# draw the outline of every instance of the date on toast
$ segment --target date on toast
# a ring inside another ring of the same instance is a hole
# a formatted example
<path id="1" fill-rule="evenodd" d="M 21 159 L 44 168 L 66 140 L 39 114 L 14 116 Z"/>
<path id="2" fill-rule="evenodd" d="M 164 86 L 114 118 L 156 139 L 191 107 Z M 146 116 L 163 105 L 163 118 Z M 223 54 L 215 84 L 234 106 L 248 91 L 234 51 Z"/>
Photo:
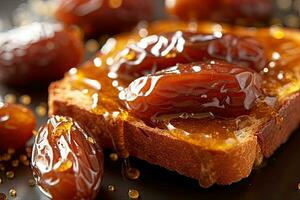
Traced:
<path id="1" fill-rule="evenodd" d="M 300 124 L 300 32 L 276 27 L 258 29 L 203 23 L 191 26 L 186 22 L 160 21 L 149 25 L 148 30 L 149 36 L 141 39 L 138 33 L 128 33 L 109 39 L 97 56 L 78 69 L 72 68 L 62 80 L 52 83 L 49 89 L 49 98 L 50 114 L 70 116 L 77 121 L 96 138 L 97 142 L 104 147 L 113 148 L 123 157 L 134 156 L 198 180 L 203 187 L 208 187 L 214 184 L 230 184 L 248 176 L 254 167 L 261 164 L 262 158 L 268 158 L 290 135 Z"/>

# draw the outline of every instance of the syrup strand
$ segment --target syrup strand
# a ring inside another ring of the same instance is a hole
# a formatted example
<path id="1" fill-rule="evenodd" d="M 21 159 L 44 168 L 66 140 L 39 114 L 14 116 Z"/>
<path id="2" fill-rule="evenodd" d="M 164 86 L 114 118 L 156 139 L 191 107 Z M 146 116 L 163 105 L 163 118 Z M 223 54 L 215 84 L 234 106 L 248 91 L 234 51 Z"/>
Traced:
<path id="1" fill-rule="evenodd" d="M 129 156 L 128 158 L 124 158 L 123 160 L 122 167 L 122 176 L 127 178 L 131 180 L 135 180 L 139 178 L 140 174 L 140 171 L 136 168 L 131 167 L 131 163 L 129 159 Z"/>

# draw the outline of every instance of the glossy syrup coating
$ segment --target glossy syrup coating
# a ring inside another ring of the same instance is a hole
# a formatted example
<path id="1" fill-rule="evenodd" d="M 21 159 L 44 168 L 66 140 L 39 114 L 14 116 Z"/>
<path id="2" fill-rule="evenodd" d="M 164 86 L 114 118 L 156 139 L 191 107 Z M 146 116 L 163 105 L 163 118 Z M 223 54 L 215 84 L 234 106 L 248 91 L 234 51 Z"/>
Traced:
<path id="1" fill-rule="evenodd" d="M 58 8 L 56 12 L 56 18 L 66 24 L 71 25 L 77 25 L 83 29 L 85 33 L 89 36 L 98 36 L 103 33 L 110 34 L 117 33 L 126 30 L 128 30 L 142 20 L 150 20 L 153 15 L 153 0 L 60 0 Z"/>
<path id="2" fill-rule="evenodd" d="M 265 29 L 259 29 L 235 27 L 224 25 L 218 26 L 214 23 L 198 23 L 191 29 L 191 23 L 166 20 L 150 24 L 147 30 L 150 35 L 180 30 L 185 31 L 197 31 L 200 33 L 214 33 L 219 30 L 225 33 L 233 34 L 242 37 L 249 36 L 255 38 L 264 49 L 267 59 L 267 65 L 260 73 L 263 79 L 262 88 L 265 96 L 250 110 L 247 116 L 230 117 L 230 119 L 221 117 L 211 117 L 210 113 L 200 113 L 196 116 L 191 113 L 185 114 L 183 119 L 180 114 L 171 114 L 173 118 L 170 122 L 170 116 L 161 115 L 159 119 L 162 125 L 158 127 L 157 123 L 148 123 L 148 120 L 143 120 L 148 125 L 154 128 L 160 128 L 167 131 L 175 137 L 193 142 L 204 147 L 214 147 L 217 145 L 227 145 L 227 141 L 240 136 L 240 132 L 243 128 L 252 124 L 254 119 L 263 120 L 276 119 L 281 118 L 276 111 L 277 107 L 283 104 L 287 97 L 300 90 L 300 73 L 299 66 L 300 44 L 298 40 L 298 32 L 278 27 L 273 27 Z M 110 72 L 109 69 L 111 61 L 122 49 L 126 48 L 128 41 L 133 41 L 138 42 L 140 38 L 138 34 L 131 34 L 125 34 L 109 39 L 102 53 L 95 59 L 71 73 L 67 74 L 63 82 L 74 94 L 74 98 L 78 95 L 82 95 L 89 100 L 86 105 L 95 114 L 105 116 L 105 120 L 136 121 L 142 120 L 123 106 L 123 101 L 119 99 L 119 92 L 124 88 L 128 87 L 129 83 L 119 76 Z M 274 97 L 274 106 L 267 105 L 263 102 L 266 97 Z M 124 119 L 123 115 L 114 115 L 118 112 L 127 114 L 127 119 Z M 122 126 L 119 125 L 120 129 L 114 130 L 122 135 Z M 91 87 L 93 81 L 102 87 Z M 108 134 L 112 134 L 111 130 L 104 128 L 104 132 Z M 51 91 L 53 96 L 55 91 Z M 98 61 L 102 61 L 100 65 Z"/>
<path id="3" fill-rule="evenodd" d="M 257 99 L 262 96 L 261 85 L 262 80 L 259 74 L 248 68 L 239 67 L 235 65 L 222 61 L 209 61 L 189 64 L 181 64 L 164 70 L 152 75 L 141 77 L 132 82 L 127 89 L 120 93 L 120 98 L 126 100 L 129 108 L 134 114 L 143 119 L 150 119 L 154 116 L 161 114 L 188 113 L 192 113 L 211 112 L 216 115 L 231 117 L 246 114 L 254 105 Z"/>
<path id="4" fill-rule="evenodd" d="M 0 81 L 6 83 L 19 86 L 30 85 L 37 83 L 46 83 L 61 78 L 66 71 L 80 63 L 83 56 L 83 45 L 81 38 L 77 30 L 65 29 L 61 24 L 43 23 L 34 23 L 14 29 L 4 33 L 0 33 Z"/>
<path id="5" fill-rule="evenodd" d="M 266 58 L 264 50 L 254 38 L 250 37 L 241 37 L 231 34 L 222 34 L 220 31 L 219 34 L 205 34 L 188 32 L 176 31 L 158 35 L 152 35 L 142 39 L 138 43 L 131 44 L 117 55 L 114 63 L 111 67 L 112 71 L 135 77 L 151 73 L 151 74 L 168 67 L 176 65 L 178 63 L 187 63 L 200 61 L 204 61 L 215 58 L 225 60 L 228 62 L 237 64 L 241 66 L 250 67 L 259 72 L 266 64 Z"/>
<path id="6" fill-rule="evenodd" d="M 184 20 L 211 20 L 221 22 L 242 23 L 240 22 L 249 23 L 253 23 L 262 21 L 266 21 L 270 16 L 272 11 L 272 0 L 212 0 L 214 1 L 208 0 L 165 0 L 166 9 L 171 15 L 175 15 Z"/>
<path id="7" fill-rule="evenodd" d="M 36 119 L 32 111 L 25 107 L 21 105 L 11 104 L 5 104 L 1 102 L 0 103 L 0 150 L 5 150 L 9 148 L 17 149 L 23 147 L 28 140 L 32 137 L 32 133 L 35 127 L 36 123 Z"/>
<path id="8" fill-rule="evenodd" d="M 71 200 L 85 200 L 94 199 L 99 191 L 102 180 L 104 166 L 103 165 L 103 155 L 102 150 L 98 147 L 93 139 L 74 121 L 70 118 L 58 116 L 52 116 L 48 121 L 39 131 L 34 143 L 32 155 L 32 167 L 34 176 L 41 190 L 46 194 L 56 200 L 62 200 L 66 199 Z"/>

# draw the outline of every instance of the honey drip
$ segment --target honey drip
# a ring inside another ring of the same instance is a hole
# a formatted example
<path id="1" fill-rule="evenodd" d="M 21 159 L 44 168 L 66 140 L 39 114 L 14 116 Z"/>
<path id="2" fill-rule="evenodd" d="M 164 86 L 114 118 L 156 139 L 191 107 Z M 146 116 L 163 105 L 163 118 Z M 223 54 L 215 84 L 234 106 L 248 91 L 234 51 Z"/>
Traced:
<path id="1" fill-rule="evenodd" d="M 135 180 L 139 178 L 140 176 L 140 171 L 137 169 L 131 166 L 131 164 L 129 158 L 125 158 L 123 161 L 122 168 L 122 172 L 123 176 L 124 176 L 129 179 L 131 180 Z"/>

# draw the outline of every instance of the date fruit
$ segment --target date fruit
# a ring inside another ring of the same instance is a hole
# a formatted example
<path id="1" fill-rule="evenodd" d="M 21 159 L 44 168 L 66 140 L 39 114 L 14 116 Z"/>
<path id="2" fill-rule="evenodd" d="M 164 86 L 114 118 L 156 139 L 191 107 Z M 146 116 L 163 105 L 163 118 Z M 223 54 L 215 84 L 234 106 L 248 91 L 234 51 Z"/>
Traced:
<path id="1" fill-rule="evenodd" d="M 0 144 L 0 149 L 5 150 L 9 148 L 17 149 L 25 146 L 26 142 L 32 137 L 33 133 L 36 123 L 36 119 L 32 111 L 25 107 L 21 105 L 11 104 L 5 104 L 0 101 L 0 139 L 1 137 Z"/>
<path id="2" fill-rule="evenodd" d="M 186 63 L 210 60 L 211 59 L 220 59 L 246 67 L 250 67 L 259 72 L 266 64 L 266 59 L 264 50 L 254 38 L 248 37 L 241 37 L 230 34 L 225 34 L 219 37 L 212 34 L 205 34 L 186 32 L 177 31 L 158 35 L 153 35 L 140 40 L 139 42 L 130 45 L 122 51 L 116 56 L 115 61 L 111 66 L 111 71 L 130 76 L 137 77 L 148 74 L 153 74 L 157 71 L 176 65 L 178 63 Z"/>
<path id="3" fill-rule="evenodd" d="M 61 24 L 43 23 L 34 23 L 13 29 L 4 33 L 0 33 L 0 81 L 6 83 L 18 86 L 24 86 L 45 83 L 61 78 L 67 70 L 79 64 L 82 59 L 84 51 L 80 34 L 76 31 L 72 29 L 65 29 Z"/>
<path id="4" fill-rule="evenodd" d="M 272 0 L 212 0 L 214 1 L 208 0 L 165 0 L 166 9 L 169 14 L 177 16 L 184 20 L 211 20 L 215 21 L 222 22 L 238 23 L 242 21 L 248 23 L 253 23 L 262 21 L 266 20 L 270 17 L 272 10 Z"/>
<path id="5" fill-rule="evenodd" d="M 153 15 L 153 0 L 60 0 L 58 8 L 56 12 L 56 18 L 64 23 L 68 25 L 76 25 L 82 28 L 85 33 L 90 37 L 94 37 L 104 33 L 109 34 L 117 33 L 126 30 L 128 30 L 142 20 L 150 20 Z"/>
<path id="6" fill-rule="evenodd" d="M 39 131 L 34 143 L 32 155 L 32 167 L 34 176 L 42 191 L 55 200 L 60 200 L 64 199 L 73 200 L 87 200 L 95 198 L 99 190 L 102 179 L 104 166 L 103 165 L 103 154 L 101 149 L 96 144 L 92 138 L 71 118 L 59 116 L 52 116 L 48 121 Z"/>
<path id="7" fill-rule="evenodd" d="M 137 116 L 143 119 L 150 119 L 158 115 L 163 114 L 192 113 L 211 112 L 216 115 L 228 117 L 237 116 L 245 114 L 253 107 L 258 97 L 262 96 L 261 83 L 261 76 L 251 69 L 237 66 L 223 61 L 209 61 L 186 64 L 181 64 L 164 70 L 152 75 L 141 77 L 135 80 L 124 90 L 119 95 L 120 99 L 125 100 L 129 109 Z"/>

